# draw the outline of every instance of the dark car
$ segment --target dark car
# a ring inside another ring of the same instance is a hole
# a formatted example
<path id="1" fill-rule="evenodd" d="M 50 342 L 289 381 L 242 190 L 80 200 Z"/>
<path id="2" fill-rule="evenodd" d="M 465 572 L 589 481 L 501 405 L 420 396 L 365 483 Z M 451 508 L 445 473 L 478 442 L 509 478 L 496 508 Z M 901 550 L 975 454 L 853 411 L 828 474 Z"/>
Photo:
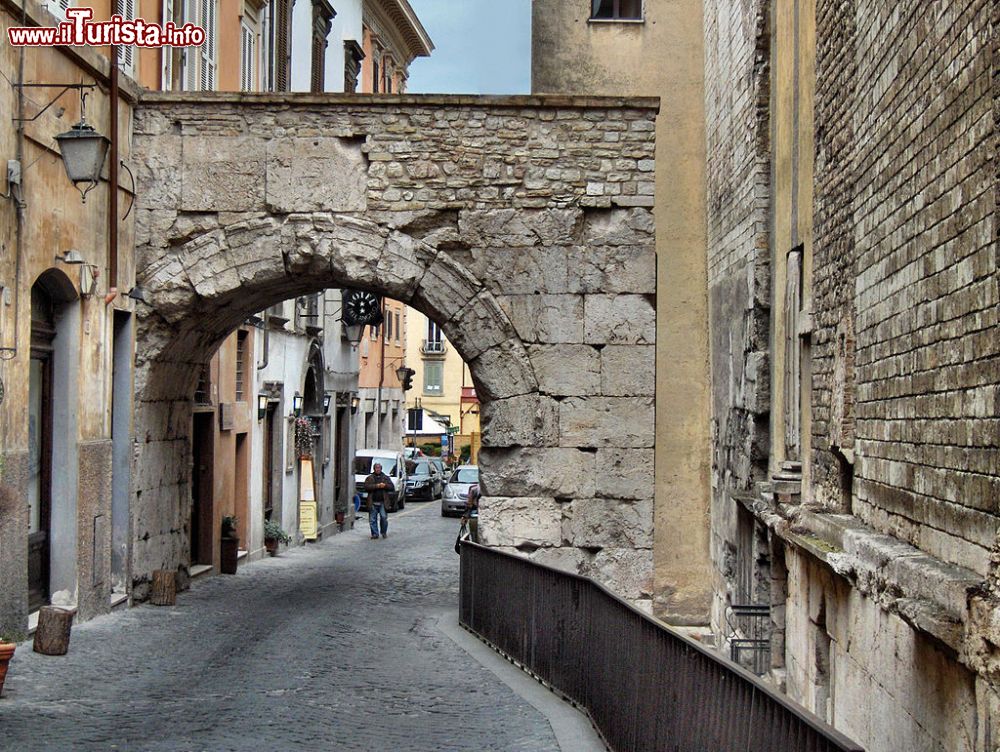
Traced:
<path id="1" fill-rule="evenodd" d="M 444 484 L 444 478 L 438 471 L 437 467 L 427 459 L 421 458 L 407 463 L 408 471 L 405 490 L 407 500 L 434 500 L 440 498 L 443 492 Z"/>

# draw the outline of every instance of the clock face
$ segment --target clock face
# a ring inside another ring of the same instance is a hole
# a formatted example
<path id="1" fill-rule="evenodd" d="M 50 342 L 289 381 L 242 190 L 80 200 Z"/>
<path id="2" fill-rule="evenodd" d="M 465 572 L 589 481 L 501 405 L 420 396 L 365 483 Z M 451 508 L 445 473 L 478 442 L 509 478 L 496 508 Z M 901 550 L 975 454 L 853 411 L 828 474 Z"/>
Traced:
<path id="1" fill-rule="evenodd" d="M 381 323 L 382 318 L 380 298 L 371 292 L 359 290 L 350 290 L 345 295 L 343 306 L 343 321 L 349 325 L 377 325 Z"/>

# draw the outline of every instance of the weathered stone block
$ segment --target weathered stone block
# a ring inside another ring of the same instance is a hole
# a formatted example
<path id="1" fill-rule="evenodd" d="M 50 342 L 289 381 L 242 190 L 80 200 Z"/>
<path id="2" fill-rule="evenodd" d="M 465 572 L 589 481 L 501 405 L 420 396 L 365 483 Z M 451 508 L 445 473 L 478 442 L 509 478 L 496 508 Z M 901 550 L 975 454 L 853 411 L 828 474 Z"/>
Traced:
<path id="1" fill-rule="evenodd" d="M 583 239 L 586 244 L 597 246 L 641 246 L 650 247 L 654 240 L 654 222 L 652 212 L 643 208 L 603 210 L 586 213 L 583 230 Z"/>
<path id="2" fill-rule="evenodd" d="M 562 537 L 567 544 L 589 548 L 653 548 L 653 506 L 652 497 L 640 500 L 630 501 L 599 499 L 577 499 L 563 507 Z"/>
<path id="3" fill-rule="evenodd" d="M 624 598 L 630 600 L 649 599 L 653 592 L 653 558 L 652 551 L 648 549 L 605 548 L 595 554 L 591 560 L 583 565 L 581 574 L 594 578 Z"/>
<path id="4" fill-rule="evenodd" d="M 483 490 L 485 494 L 497 496 L 550 496 L 556 498 L 594 497 L 596 488 L 595 477 L 596 470 L 595 453 L 565 448 L 525 448 L 503 449 L 484 447 L 481 453 L 480 463 L 483 469 Z"/>
<path id="5" fill-rule="evenodd" d="M 601 363 L 601 393 L 610 396 L 655 396 L 655 374 L 656 368 L 655 347 L 638 345 L 624 346 L 609 345 L 600 351 Z"/>
<path id="6" fill-rule="evenodd" d="M 566 399 L 560 403 L 559 421 L 560 441 L 565 446 L 596 447 L 653 447 L 655 440 L 654 409 L 653 399 L 648 398 L 584 397 Z"/>
<path id="7" fill-rule="evenodd" d="M 600 449 L 597 454 L 597 463 L 601 470 L 596 480 L 597 496 L 604 498 L 639 499 L 652 498 L 655 494 L 654 471 L 654 452 L 650 449 Z"/>
<path id="8" fill-rule="evenodd" d="M 498 296 L 498 301 L 505 311 L 522 341 L 526 343 L 578 343 L 583 341 L 584 328 L 583 313 L 583 297 L 576 295 L 544 295 Z"/>
<path id="9" fill-rule="evenodd" d="M 655 307 L 644 295 L 622 295 L 587 295 L 584 299 L 584 342 L 594 344 L 654 344 L 656 335 L 655 326 Z"/>
<path id="10" fill-rule="evenodd" d="M 483 287 L 482 282 L 445 252 L 438 252 L 428 267 L 416 290 L 413 302 L 428 316 L 438 322 L 448 321 L 456 314 L 455 301 L 472 301 Z"/>
<path id="11" fill-rule="evenodd" d="M 272 139 L 267 144 L 266 182 L 266 203 L 274 212 L 342 211 L 363 211 L 366 205 L 367 183 L 367 167 L 360 142 L 325 136 Z"/>
<path id="12" fill-rule="evenodd" d="M 459 229 L 461 240 L 470 247 L 486 247 L 505 248 L 563 245 L 575 243 L 580 230 L 582 212 L 577 209 L 550 209 L 539 211 L 511 209 L 485 211 L 471 210 L 460 212 Z"/>
<path id="13" fill-rule="evenodd" d="M 537 390 L 537 384 L 526 353 L 519 341 L 509 340 L 501 344 L 490 348 L 472 360 L 469 365 L 480 399 L 484 401 L 527 394 Z"/>
<path id="14" fill-rule="evenodd" d="M 505 313 L 491 292 L 483 291 L 457 312 L 449 321 L 442 324 L 446 335 L 462 356 L 465 361 L 469 363 L 490 348 L 496 347 L 517 336 Z"/>
<path id="15" fill-rule="evenodd" d="M 482 500 L 480 506 L 479 526 L 482 542 L 486 545 L 515 546 L 529 545 L 538 546 L 555 546 L 560 544 L 562 514 L 560 505 L 553 498 L 537 497 L 518 497 L 514 498 L 488 497 Z"/>
<path id="16" fill-rule="evenodd" d="M 185 211 L 250 211 L 262 209 L 265 203 L 265 179 L 266 142 L 263 138 L 203 135 L 198 138 L 188 138 L 183 141 L 179 209 Z"/>
<path id="17" fill-rule="evenodd" d="M 600 353 L 590 345 L 561 344 L 563 345 L 532 345 L 526 348 L 539 385 L 539 389 L 544 393 L 557 396 L 579 396 L 595 394 L 600 390 L 601 375 L 600 370 Z"/>
<path id="18" fill-rule="evenodd" d="M 492 400 L 481 404 L 481 417 L 482 439 L 484 445 L 496 447 L 529 446 L 559 446 L 558 419 L 558 403 L 549 398 L 538 395 L 524 395 L 507 399 Z"/>

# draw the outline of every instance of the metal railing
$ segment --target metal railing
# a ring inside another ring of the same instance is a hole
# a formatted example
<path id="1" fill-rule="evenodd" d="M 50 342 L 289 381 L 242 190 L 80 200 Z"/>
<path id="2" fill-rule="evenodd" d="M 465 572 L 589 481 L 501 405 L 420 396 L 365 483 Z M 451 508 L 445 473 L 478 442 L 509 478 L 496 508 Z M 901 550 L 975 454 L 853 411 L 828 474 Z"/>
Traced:
<path id="1" fill-rule="evenodd" d="M 421 353 L 425 355 L 445 355 L 447 347 L 443 340 L 430 340 L 426 339 L 422 341 L 421 349 Z"/>
<path id="2" fill-rule="evenodd" d="M 861 752 L 861 748 L 739 667 L 649 617 L 592 580 L 467 542 L 461 549 L 460 622 L 586 712 L 610 748 L 616 752 L 776 752 Z"/>

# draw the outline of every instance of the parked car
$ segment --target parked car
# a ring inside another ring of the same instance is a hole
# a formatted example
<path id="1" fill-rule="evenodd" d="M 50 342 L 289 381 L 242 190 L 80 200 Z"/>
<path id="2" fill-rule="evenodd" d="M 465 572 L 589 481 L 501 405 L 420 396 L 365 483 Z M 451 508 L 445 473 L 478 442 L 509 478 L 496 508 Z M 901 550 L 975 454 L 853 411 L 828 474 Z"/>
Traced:
<path id="1" fill-rule="evenodd" d="M 479 483 L 479 470 L 477 465 L 460 465 L 454 471 L 444 489 L 441 502 L 441 516 L 461 515 L 465 509 L 470 487 Z"/>
<path id="2" fill-rule="evenodd" d="M 424 457 L 414 461 L 407 462 L 406 500 L 421 499 L 431 501 L 442 497 L 445 483 L 444 477 L 433 463 Z"/>
<path id="3" fill-rule="evenodd" d="M 361 508 L 368 510 L 368 495 L 364 488 L 365 479 L 371 474 L 374 464 L 378 463 L 382 465 L 382 472 L 391 477 L 394 487 L 394 491 L 387 506 L 386 512 L 394 512 L 405 507 L 406 463 L 401 452 L 389 449 L 363 449 L 357 451 L 354 460 L 354 476 L 356 493 L 361 497 Z"/>
<path id="4" fill-rule="evenodd" d="M 406 447 L 403 449 L 404 457 L 408 460 L 413 460 L 424 457 L 424 453 L 421 448 L 415 447 Z"/>

